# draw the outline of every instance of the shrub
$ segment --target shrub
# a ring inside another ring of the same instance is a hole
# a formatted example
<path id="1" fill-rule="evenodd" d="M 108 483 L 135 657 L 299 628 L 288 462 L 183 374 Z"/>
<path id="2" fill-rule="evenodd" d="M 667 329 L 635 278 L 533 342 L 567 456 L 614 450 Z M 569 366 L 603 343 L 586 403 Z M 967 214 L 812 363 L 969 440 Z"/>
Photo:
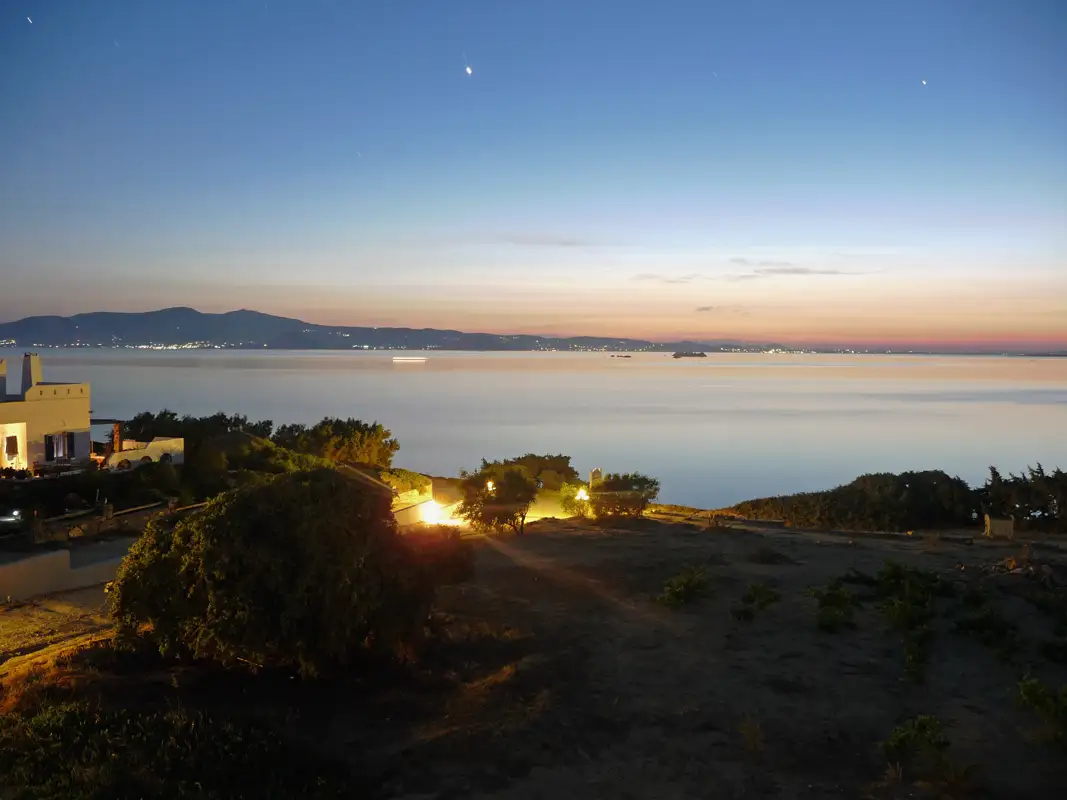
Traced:
<path id="1" fill-rule="evenodd" d="M 591 515 L 592 511 L 587 485 L 581 482 L 575 483 L 564 483 L 560 490 L 560 505 L 565 514 L 584 519 Z"/>
<path id="2" fill-rule="evenodd" d="M 0 769 L 6 797 L 51 800 L 87 800 L 99 798 L 282 798 L 299 797 L 320 798 L 349 796 L 351 776 L 338 764 L 328 763 L 285 742 L 266 726 L 250 722 L 233 722 L 179 709 L 138 713 L 125 710 L 96 709 L 80 704 L 45 705 L 28 714 L 0 714 Z"/>
<path id="3" fill-rule="evenodd" d="M 710 591 L 710 585 L 705 570 L 697 567 L 690 567 L 668 580 L 664 585 L 663 590 L 656 600 L 669 607 L 674 608 L 693 603 L 709 595 Z"/>
<path id="4" fill-rule="evenodd" d="M 111 588 L 111 606 L 121 633 L 130 634 L 144 623 L 152 624 L 148 634 L 164 653 L 185 653 L 222 662 L 294 668 L 309 676 L 352 662 L 367 646 L 385 650 L 406 647 L 419 639 L 434 591 L 434 577 L 421 567 L 411 546 L 399 535 L 388 498 L 327 468 L 278 476 L 218 496 L 203 510 L 168 529 L 165 524 L 151 524 L 129 551 Z"/>
<path id="5" fill-rule="evenodd" d="M 463 500 L 458 509 L 458 515 L 472 524 L 477 530 L 499 530 L 510 528 L 520 535 L 524 532 L 525 519 L 537 495 L 537 484 L 524 468 L 500 463 L 483 461 L 482 468 L 476 473 L 463 473 Z"/>
<path id="6" fill-rule="evenodd" d="M 833 584 L 828 587 L 811 589 L 810 594 L 818 601 L 817 626 L 820 630 L 827 632 L 836 632 L 846 627 L 854 627 L 853 617 L 856 600 L 852 594 L 842 586 Z"/>
<path id="7" fill-rule="evenodd" d="M 590 501 L 592 509 L 597 517 L 641 516 L 650 504 L 658 496 L 660 485 L 657 480 L 639 473 L 616 474 L 608 473 L 593 489 Z"/>
<path id="8" fill-rule="evenodd" d="M 1067 684 L 1062 685 L 1055 691 L 1034 678 L 1027 676 L 1018 683 L 1017 700 L 1020 705 L 1037 713 L 1045 724 L 1048 740 L 1061 747 L 1067 748 Z"/>
<path id="9" fill-rule="evenodd" d="M 919 774 L 930 774 L 942 761 L 949 743 L 943 732 L 942 723 L 936 716 L 919 715 L 896 726 L 882 745 L 883 752 L 891 763 L 913 766 Z"/>

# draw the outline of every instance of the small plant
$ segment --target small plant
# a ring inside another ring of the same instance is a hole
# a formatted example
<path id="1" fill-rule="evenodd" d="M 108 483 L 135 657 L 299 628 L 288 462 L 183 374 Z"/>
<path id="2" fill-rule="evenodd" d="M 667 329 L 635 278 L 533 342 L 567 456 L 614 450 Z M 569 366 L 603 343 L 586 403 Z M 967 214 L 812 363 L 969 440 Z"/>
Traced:
<path id="1" fill-rule="evenodd" d="M 847 627 L 854 627 L 853 610 L 856 603 L 855 597 L 841 585 L 832 585 L 828 587 L 811 589 L 810 594 L 818 601 L 817 624 L 818 629 L 830 633 L 837 632 Z"/>
<path id="2" fill-rule="evenodd" d="M 668 580 L 664 585 L 662 593 L 657 597 L 658 602 L 672 608 L 676 608 L 694 603 L 710 595 L 710 585 L 705 569 L 698 567 L 690 567 Z"/>
<path id="3" fill-rule="evenodd" d="M 740 621 L 751 621 L 754 617 L 756 611 L 762 611 L 781 600 L 781 593 L 764 583 L 751 583 L 747 588 L 741 599 L 740 605 L 735 607 L 732 612 L 734 618 Z"/>
<path id="4" fill-rule="evenodd" d="M 1062 685 L 1055 692 L 1035 678 L 1027 676 L 1020 681 L 1017 691 L 1017 700 L 1020 705 L 1037 713 L 1046 727 L 1047 738 L 1053 743 L 1061 747 L 1067 748 L 1067 684 Z"/>
<path id="5" fill-rule="evenodd" d="M 949 745 L 948 739 L 944 735 L 941 721 L 934 715 L 919 715 L 896 726 L 882 745 L 883 752 L 891 764 L 914 767 L 918 774 L 930 774 L 938 763 Z"/>
<path id="6" fill-rule="evenodd" d="M 902 637 L 906 675 L 914 682 L 922 682 L 933 637 L 932 623 L 936 615 L 935 598 L 956 596 L 955 587 L 936 573 L 907 567 L 894 562 L 887 562 L 876 578 L 878 596 L 882 598 L 881 609 L 890 628 Z"/>
<path id="7" fill-rule="evenodd" d="M 995 608 L 987 602 L 972 609 L 963 617 L 956 621 L 957 632 L 973 635 L 980 643 L 993 650 L 1001 661 L 1010 662 L 1022 648 L 1022 642 L 1016 626 L 1008 620 Z"/>

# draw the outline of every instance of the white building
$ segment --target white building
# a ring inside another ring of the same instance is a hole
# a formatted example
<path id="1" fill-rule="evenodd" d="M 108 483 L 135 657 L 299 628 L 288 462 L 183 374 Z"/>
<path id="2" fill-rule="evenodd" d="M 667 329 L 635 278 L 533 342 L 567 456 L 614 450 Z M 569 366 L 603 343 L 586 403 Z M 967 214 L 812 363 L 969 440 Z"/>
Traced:
<path id="1" fill-rule="evenodd" d="M 0 469 L 32 470 L 50 466 L 84 465 L 89 463 L 91 452 L 90 423 L 90 386 L 86 383 L 59 383 L 43 381 L 40 357 L 36 354 L 26 353 L 23 358 L 20 394 L 8 394 L 7 362 L 0 358 Z"/>

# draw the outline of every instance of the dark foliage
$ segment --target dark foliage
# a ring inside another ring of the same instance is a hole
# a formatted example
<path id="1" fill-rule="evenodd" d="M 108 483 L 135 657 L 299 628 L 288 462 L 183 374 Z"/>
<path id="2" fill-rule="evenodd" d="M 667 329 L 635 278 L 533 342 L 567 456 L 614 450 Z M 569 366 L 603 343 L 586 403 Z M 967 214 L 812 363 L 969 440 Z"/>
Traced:
<path id="1" fill-rule="evenodd" d="M 733 511 L 750 519 L 783 520 L 792 526 L 823 529 L 902 531 L 918 529 L 946 529 L 970 526 L 979 523 L 982 513 L 997 517 L 1013 517 L 1024 529 L 1067 533 L 1067 474 L 1058 468 L 1049 474 L 1039 465 L 1019 475 L 1004 476 L 994 467 L 990 467 L 990 476 L 983 487 L 974 490 L 962 480 L 939 471 L 871 474 L 862 476 L 846 485 L 825 491 L 750 500 L 733 507 Z"/>
<path id="2" fill-rule="evenodd" d="M 438 580 L 398 532 L 387 498 L 329 468 L 269 477 L 214 498 L 205 509 L 171 529 L 151 524 L 123 562 L 111 591 L 112 610 L 124 635 L 132 635 L 144 622 L 152 625 L 147 635 L 165 652 L 211 659 L 226 664 L 239 663 L 297 669 L 309 676 L 353 663 L 368 648 L 382 652 L 401 652 L 419 641 Z"/>
<path id="3" fill-rule="evenodd" d="M 399 445 L 390 432 L 377 422 L 366 423 L 356 419 L 325 418 L 312 427 L 297 424 L 283 425 L 278 429 L 273 438 L 275 443 L 290 450 L 336 461 L 357 463 L 378 467 L 389 468 Z"/>
<path id="4" fill-rule="evenodd" d="M 738 504 L 732 510 L 746 518 L 768 520 L 783 520 L 795 527 L 826 529 L 904 531 L 919 528 L 951 528 L 974 525 L 978 506 L 975 494 L 965 482 L 939 471 L 909 472 L 896 475 L 888 473 L 864 475 L 846 485 L 827 491 L 752 500 Z"/>
<path id="5" fill-rule="evenodd" d="M 523 534 L 526 517 L 537 495 L 537 483 L 525 468 L 504 462 L 488 462 L 483 460 L 481 469 L 475 473 L 461 473 L 463 498 L 458 510 L 458 515 L 467 520 L 476 528 L 484 530 L 501 530 L 509 528 L 519 534 Z"/>
<path id="6" fill-rule="evenodd" d="M 1009 474 L 1006 478 L 994 467 L 990 467 L 990 475 L 982 489 L 978 491 L 979 502 L 982 512 L 1000 518 L 1013 517 L 1024 529 L 1051 532 L 1067 533 L 1067 472 L 1057 469 L 1049 473 L 1039 464 L 1018 475 Z"/>
<path id="7" fill-rule="evenodd" d="M 532 479 L 541 482 L 541 488 L 551 491 L 558 491 L 562 489 L 564 484 L 577 482 L 579 478 L 577 471 L 571 466 L 571 457 L 560 454 L 553 455 L 549 454 L 540 455 L 530 453 L 519 457 L 505 460 L 499 463 L 505 466 L 518 466 L 523 468 Z"/>
<path id="8" fill-rule="evenodd" d="M 173 465 L 164 463 L 152 463 L 126 473 L 115 473 L 104 471 L 89 471 L 73 473 L 58 480 L 42 480 L 0 484 L 0 507 L 22 508 L 27 520 L 32 519 L 34 512 L 44 518 L 56 516 L 78 509 L 89 509 L 106 502 L 118 509 L 127 508 L 164 501 L 170 498 L 184 496 L 179 474 Z"/>
<path id="9" fill-rule="evenodd" d="M 157 413 L 141 412 L 123 425 L 123 434 L 125 438 L 141 441 L 148 441 L 157 437 L 180 437 L 186 439 L 186 449 L 194 448 L 201 441 L 235 432 L 241 432 L 260 437 L 269 438 L 273 430 L 273 422 L 269 420 L 254 422 L 242 415 L 227 415 L 221 412 L 206 417 L 180 416 L 167 408 Z"/>
<path id="10" fill-rule="evenodd" d="M 597 518 L 626 516 L 639 517 L 658 496 L 660 485 L 656 479 L 637 473 L 619 474 L 609 473 L 591 489 L 590 503 L 594 514 Z"/>
<path id="11" fill-rule="evenodd" d="M 265 725 L 244 721 L 235 722 L 179 709 L 146 712 L 96 709 L 82 703 L 41 706 L 30 713 L 0 715 L 0 778 L 4 798 L 44 800 L 84 800 L 158 798 L 246 799 L 303 797 L 320 798 L 349 796 L 351 776 L 339 765 L 326 762 L 288 743 Z"/>

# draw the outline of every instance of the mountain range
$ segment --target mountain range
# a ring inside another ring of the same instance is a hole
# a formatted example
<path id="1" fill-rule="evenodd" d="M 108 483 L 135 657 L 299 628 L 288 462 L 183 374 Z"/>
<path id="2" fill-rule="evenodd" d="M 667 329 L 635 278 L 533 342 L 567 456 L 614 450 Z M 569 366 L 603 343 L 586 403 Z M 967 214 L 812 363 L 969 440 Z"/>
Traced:
<path id="1" fill-rule="evenodd" d="M 178 307 L 146 312 L 95 312 L 68 316 L 37 316 L 0 324 L 0 346 L 41 347 L 115 347 L 283 349 L 295 350 L 342 349 L 460 350 L 465 351 L 649 351 L 656 352 L 689 351 L 729 352 L 734 351 L 759 352 L 800 349 L 769 343 L 746 343 L 738 341 L 688 341 L 658 342 L 636 339 L 599 337 L 561 337 L 468 333 L 452 330 L 322 325 L 246 310 L 207 314 L 190 308 Z M 842 352 L 852 348 L 803 348 L 828 352 Z M 1063 355 L 1067 353 L 1037 353 L 1029 355 Z M 865 352 L 890 352 L 865 348 Z"/>

